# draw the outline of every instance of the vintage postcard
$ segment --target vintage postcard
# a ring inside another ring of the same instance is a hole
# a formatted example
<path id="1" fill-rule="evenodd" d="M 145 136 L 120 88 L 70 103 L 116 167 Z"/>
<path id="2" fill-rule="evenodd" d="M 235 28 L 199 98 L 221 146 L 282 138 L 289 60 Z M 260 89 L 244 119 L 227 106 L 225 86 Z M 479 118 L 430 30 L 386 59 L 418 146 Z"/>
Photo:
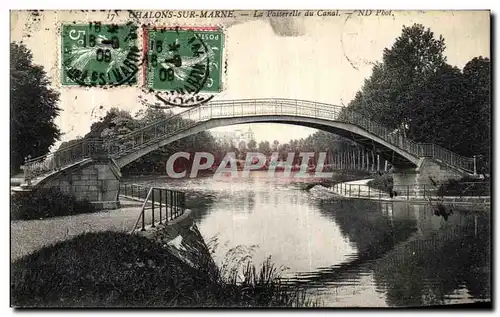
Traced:
<path id="1" fill-rule="evenodd" d="M 307 10 L 164 10 L 14 10 L 10 11 L 10 169 L 11 307 L 30 307 L 365 307 L 492 307 L 491 220 L 491 110 L 490 11 Z"/>

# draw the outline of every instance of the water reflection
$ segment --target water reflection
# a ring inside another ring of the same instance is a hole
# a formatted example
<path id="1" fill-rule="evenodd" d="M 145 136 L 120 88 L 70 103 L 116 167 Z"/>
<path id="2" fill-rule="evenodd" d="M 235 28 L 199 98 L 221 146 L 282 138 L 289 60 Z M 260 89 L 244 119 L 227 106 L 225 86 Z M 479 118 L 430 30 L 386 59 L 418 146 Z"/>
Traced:
<path id="1" fill-rule="evenodd" d="M 132 180 L 158 186 L 166 185 L 188 191 L 188 207 L 192 209 L 201 232 L 207 240 L 216 235 L 221 245 L 215 256 L 221 258 L 228 249 L 240 245 L 259 245 L 253 260 L 259 264 L 270 254 L 275 263 L 289 268 L 286 275 L 288 282 L 302 285 L 325 305 L 340 306 L 415 306 L 483 300 L 490 300 L 490 221 L 489 212 L 476 213 L 466 210 L 456 210 L 446 220 L 434 214 L 433 209 L 426 205 L 410 205 L 405 202 L 395 203 L 382 203 L 373 201 L 320 199 L 297 186 L 297 179 L 283 178 L 271 179 L 264 173 L 255 172 L 248 178 L 233 179 L 225 178 L 215 180 L 211 177 L 179 180 L 168 180 L 161 177 L 152 179 Z M 312 180 L 300 179 L 301 183 Z"/>

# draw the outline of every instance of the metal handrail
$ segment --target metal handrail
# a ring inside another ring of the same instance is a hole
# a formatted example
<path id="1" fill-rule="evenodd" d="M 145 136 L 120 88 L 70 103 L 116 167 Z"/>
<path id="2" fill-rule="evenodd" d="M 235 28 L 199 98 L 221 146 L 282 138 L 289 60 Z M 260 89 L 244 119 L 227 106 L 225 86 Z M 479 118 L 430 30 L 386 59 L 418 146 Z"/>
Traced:
<path id="1" fill-rule="evenodd" d="M 167 136 L 173 135 L 209 120 L 219 118 L 270 115 L 288 115 L 297 117 L 312 118 L 310 117 L 349 123 L 362 128 L 389 143 L 417 157 L 429 157 L 470 172 L 474 171 L 474 159 L 465 157 L 434 144 L 415 142 L 368 119 L 351 108 L 312 101 L 278 98 L 267 98 L 263 99 L 223 100 L 209 102 L 162 119 L 130 132 L 128 134 L 100 141 L 105 152 L 112 157 L 116 158 L 133 150 L 155 142 Z M 93 141 L 84 140 L 79 143 L 35 159 L 27 160 L 25 164 L 25 178 L 29 179 L 34 175 L 30 172 L 37 163 L 44 162 L 56 153 L 67 151 L 73 147 L 83 146 Z M 39 175 L 63 166 L 56 164 L 56 167 L 42 165 Z M 81 158 L 81 155 L 70 155 L 70 161 L 75 161 Z"/>
<path id="2" fill-rule="evenodd" d="M 417 198 L 426 199 L 434 199 L 441 198 L 445 199 L 462 198 L 483 198 L 487 199 L 491 196 L 490 187 L 490 183 L 486 182 L 462 182 L 457 185 L 475 185 L 476 188 L 469 186 L 462 190 L 458 189 L 443 189 L 443 194 L 439 195 L 439 188 L 441 184 L 435 186 L 431 184 L 407 185 L 396 185 L 388 187 L 384 190 L 365 184 L 350 184 L 342 183 L 336 184 L 330 187 L 330 191 L 334 193 L 339 194 L 347 198 L 355 198 L 372 199 L 385 200 L 389 199 L 400 200 L 409 200 Z"/>
<path id="3" fill-rule="evenodd" d="M 149 225 L 153 228 L 160 224 L 166 224 L 170 221 L 172 221 L 183 215 L 185 210 L 185 193 L 180 191 L 161 187 L 150 187 L 134 184 L 120 184 L 120 194 L 122 197 L 142 200 L 144 199 L 138 218 L 131 232 L 132 234 L 137 228 L 140 221 L 141 223 L 140 228 L 141 232 L 146 230 L 146 211 L 150 209 L 150 218 L 151 220 Z"/>

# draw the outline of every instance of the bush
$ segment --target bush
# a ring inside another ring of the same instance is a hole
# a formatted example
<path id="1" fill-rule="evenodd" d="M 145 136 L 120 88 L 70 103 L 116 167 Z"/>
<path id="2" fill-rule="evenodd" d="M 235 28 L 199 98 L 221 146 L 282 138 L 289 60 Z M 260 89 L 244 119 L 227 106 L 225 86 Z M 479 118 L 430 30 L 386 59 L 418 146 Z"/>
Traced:
<path id="1" fill-rule="evenodd" d="M 469 177 L 465 177 L 459 180 L 453 179 L 449 180 L 445 183 L 440 185 L 437 192 L 437 196 L 490 196 L 490 180 L 483 180 Z"/>
<path id="2" fill-rule="evenodd" d="M 383 173 L 385 174 L 376 174 L 376 175 L 373 180 L 370 181 L 366 184 L 371 187 L 379 190 L 383 192 L 389 193 L 393 191 L 393 179 L 392 175 L 388 173 Z"/>
<path id="3" fill-rule="evenodd" d="M 94 205 L 87 199 L 81 200 L 77 200 L 73 195 L 67 194 L 56 188 L 42 188 L 27 192 L 17 192 L 11 196 L 11 218 L 14 220 L 22 219 L 23 220 L 27 220 L 70 215 L 95 212 L 96 210 Z"/>

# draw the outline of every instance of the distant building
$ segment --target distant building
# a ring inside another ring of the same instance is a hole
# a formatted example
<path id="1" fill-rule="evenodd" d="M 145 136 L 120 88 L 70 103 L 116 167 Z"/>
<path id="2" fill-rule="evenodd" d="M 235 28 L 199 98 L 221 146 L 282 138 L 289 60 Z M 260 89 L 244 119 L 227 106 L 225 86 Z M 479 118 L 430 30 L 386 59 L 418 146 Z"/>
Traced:
<path id="1" fill-rule="evenodd" d="M 246 145 L 251 140 L 255 140 L 255 135 L 250 126 L 246 132 L 240 129 L 235 130 L 231 131 L 211 131 L 211 133 L 217 142 L 224 143 L 224 142 L 231 143 L 233 146 L 238 147 L 242 140 Z"/>

